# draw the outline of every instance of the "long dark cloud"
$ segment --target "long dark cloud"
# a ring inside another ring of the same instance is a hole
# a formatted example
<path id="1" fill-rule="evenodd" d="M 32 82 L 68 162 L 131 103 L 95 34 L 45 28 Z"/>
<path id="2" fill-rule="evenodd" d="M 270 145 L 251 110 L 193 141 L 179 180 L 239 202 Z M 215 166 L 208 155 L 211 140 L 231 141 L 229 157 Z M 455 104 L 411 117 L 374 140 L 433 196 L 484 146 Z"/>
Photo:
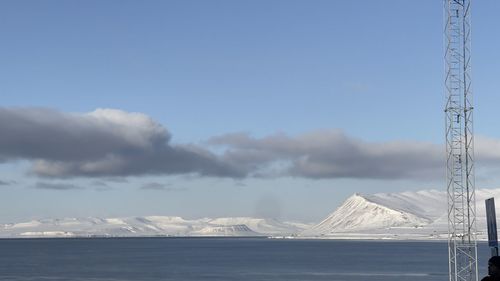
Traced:
<path id="1" fill-rule="evenodd" d="M 432 143 L 409 141 L 369 142 L 348 136 L 339 130 L 324 130 L 296 136 L 276 134 L 260 138 L 255 138 L 245 133 L 229 134 L 210 138 L 204 147 L 197 145 L 175 145 L 171 143 L 171 135 L 165 128 L 144 114 L 111 109 L 100 109 L 84 114 L 69 114 L 47 109 L 19 108 L 0 108 L 0 160 L 5 161 L 21 159 L 32 161 L 31 172 L 39 176 L 57 178 L 82 177 L 99 177 L 103 180 L 121 179 L 125 176 L 152 175 L 194 175 L 237 178 L 252 177 L 271 177 L 290 176 L 319 179 L 325 178 L 388 179 L 408 179 L 429 180 L 443 178 L 445 155 L 444 146 Z M 490 167 L 500 167 L 500 140 L 478 137 L 476 141 L 476 153 L 478 162 Z"/>
<path id="2" fill-rule="evenodd" d="M 235 177 L 242 176 L 239 172 L 219 161 L 217 157 L 206 150 L 192 146 L 177 146 L 170 144 L 171 136 L 166 129 L 144 114 L 127 112 L 111 109 L 100 109 L 84 114 L 70 114 L 47 109 L 19 108 L 0 108 L 0 159 L 8 160 L 17 159 L 27 159 L 33 162 L 32 172 L 40 176 L 55 177 L 72 177 L 76 176 L 93 177 L 101 177 L 155 174 L 174 174 L 193 173 L 204 175 L 227 177 Z"/>
<path id="3" fill-rule="evenodd" d="M 225 151 L 222 156 L 223 161 L 238 169 L 246 171 L 248 174 L 259 177 L 273 177 L 282 175 L 309 178 L 401 179 L 431 180 L 445 178 L 445 149 L 443 145 L 425 142 L 407 141 L 369 142 L 347 136 L 340 130 L 323 130 L 293 137 L 282 134 L 277 134 L 261 138 L 255 138 L 245 133 L 229 134 L 211 138 L 207 144 L 225 147 Z M 478 167 L 500 168 L 500 140 L 478 136 L 476 140 L 476 158 Z"/>
<path id="4" fill-rule="evenodd" d="M 287 175 L 310 178 L 362 178 L 389 179 L 412 178 L 432 179 L 443 175 L 443 167 L 444 155 L 440 146 L 431 143 L 400 141 L 380 143 L 371 143 L 348 137 L 340 130 L 324 130 L 293 137 L 282 134 L 278 134 L 258 139 L 245 134 L 232 134 L 211 138 L 209 144 L 226 146 L 226 151 L 223 156 L 224 161 L 258 176 L 264 176 Z"/>

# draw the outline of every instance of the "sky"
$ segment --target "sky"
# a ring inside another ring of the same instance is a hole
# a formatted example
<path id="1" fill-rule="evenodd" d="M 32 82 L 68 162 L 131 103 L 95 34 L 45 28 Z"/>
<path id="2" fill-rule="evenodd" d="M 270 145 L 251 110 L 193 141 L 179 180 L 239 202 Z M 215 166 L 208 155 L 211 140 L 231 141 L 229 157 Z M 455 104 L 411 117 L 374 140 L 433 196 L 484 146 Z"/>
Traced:
<path id="1" fill-rule="evenodd" d="M 369 1 L 241 0 L 94 1 L 1 1 L 0 11 L 0 224 L 46 218 L 165 215 L 189 218 L 239 216 L 263 217 L 318 223 L 353 193 L 375 193 L 427 189 L 445 190 L 444 131 L 444 66 L 443 3 L 437 0 L 415 1 L 403 0 Z M 500 188 L 500 132 L 498 128 L 498 77 L 500 38 L 496 33 L 500 27 L 494 13 L 500 8 L 499 1 L 486 0 L 472 2 L 472 72 L 477 188 Z"/>

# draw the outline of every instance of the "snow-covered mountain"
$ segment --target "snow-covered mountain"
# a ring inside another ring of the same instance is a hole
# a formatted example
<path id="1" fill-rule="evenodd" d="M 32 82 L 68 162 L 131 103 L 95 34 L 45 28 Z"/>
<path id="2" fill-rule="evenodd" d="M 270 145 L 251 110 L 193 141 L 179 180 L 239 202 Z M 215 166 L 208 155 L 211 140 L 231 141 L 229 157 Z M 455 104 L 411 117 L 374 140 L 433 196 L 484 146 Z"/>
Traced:
<path id="1" fill-rule="evenodd" d="M 187 220 L 180 217 L 166 216 L 148 216 L 144 217 L 108 218 L 75 218 L 53 219 L 35 220 L 27 222 L 0 225 L 0 237 L 6 238 L 11 237 L 128 237 L 151 236 L 253 236 L 288 235 L 302 231 L 309 226 L 296 223 L 289 223 L 279 222 L 273 219 L 268 219 L 244 217 L 227 218 Z"/>
<path id="2" fill-rule="evenodd" d="M 191 220 L 173 216 L 156 216 L 113 218 L 72 218 L 35 220 L 27 222 L 0 225 L 0 238 L 15 237 L 128 237 L 153 236 L 298 236 L 304 238 L 379 239 L 447 239 L 447 200 L 446 191 L 424 190 L 412 192 L 370 194 L 372 195 L 355 194 L 348 198 L 332 213 L 319 223 L 314 225 L 292 222 L 281 222 L 274 219 L 254 218 L 249 217 L 207 218 Z M 487 237 L 484 200 L 491 197 L 500 198 L 500 189 L 476 190 L 477 224 L 479 240 Z M 500 214 L 499 207 L 496 212 Z"/>
<path id="3" fill-rule="evenodd" d="M 387 204 L 381 203 L 379 199 L 373 196 L 364 196 L 356 194 L 346 200 L 338 209 L 319 224 L 313 228 L 323 234 L 330 232 L 349 232 L 358 230 L 410 226 L 419 226 L 428 224 L 432 221 L 424 217 L 419 216 L 410 210 L 404 210 L 392 207 Z"/>
<path id="4" fill-rule="evenodd" d="M 207 226 L 200 230 L 192 232 L 192 235 L 201 236 L 262 236 L 265 234 L 258 233 L 252 230 L 244 224 L 238 225 L 213 225 Z"/>
<path id="5" fill-rule="evenodd" d="M 306 228 L 311 226 L 307 225 L 305 226 L 298 223 L 284 222 L 280 222 L 275 219 L 269 219 L 245 217 L 232 217 L 230 218 L 221 218 L 215 219 L 210 221 L 211 224 L 226 225 L 245 225 L 254 231 L 258 233 L 263 233 L 269 235 L 279 235 L 283 236 L 292 235 L 304 230 Z"/>
<path id="6" fill-rule="evenodd" d="M 445 191 L 424 190 L 423 191 L 396 193 L 382 193 L 370 195 L 355 194 L 350 197 L 330 215 L 318 224 L 304 231 L 300 235 L 304 237 L 355 238 L 380 239 L 447 239 L 447 196 Z M 484 200 L 491 197 L 500 198 L 500 188 L 490 190 L 476 190 L 476 207 L 478 239 L 486 239 L 487 233 L 486 229 L 485 208 Z M 498 213 L 500 208 L 496 208 Z"/>

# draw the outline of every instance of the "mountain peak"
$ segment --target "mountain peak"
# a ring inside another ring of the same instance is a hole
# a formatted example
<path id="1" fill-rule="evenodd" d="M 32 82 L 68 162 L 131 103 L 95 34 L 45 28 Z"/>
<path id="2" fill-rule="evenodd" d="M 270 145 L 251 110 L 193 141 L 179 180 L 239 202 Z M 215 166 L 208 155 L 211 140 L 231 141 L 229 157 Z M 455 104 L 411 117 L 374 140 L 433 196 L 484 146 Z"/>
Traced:
<path id="1" fill-rule="evenodd" d="M 320 223 L 301 233 L 302 236 L 325 236 L 334 238 L 391 239 L 448 239 L 447 196 L 446 191 L 434 190 L 420 190 L 418 191 L 408 191 L 397 193 L 379 193 L 367 195 L 356 193 L 347 198 L 339 207 Z M 475 194 L 476 202 L 476 219 L 479 239 L 486 239 L 486 225 L 484 200 L 491 197 L 500 197 L 500 189 L 478 189 Z"/>
<path id="2" fill-rule="evenodd" d="M 372 229 L 384 229 L 394 227 L 418 227 L 430 223 L 429 219 L 404 210 L 404 208 L 396 208 L 394 204 L 385 204 L 374 195 L 369 196 L 355 193 L 344 201 L 345 202 L 319 224 L 301 234 L 308 236 L 326 235 L 356 231 L 362 231 Z"/>

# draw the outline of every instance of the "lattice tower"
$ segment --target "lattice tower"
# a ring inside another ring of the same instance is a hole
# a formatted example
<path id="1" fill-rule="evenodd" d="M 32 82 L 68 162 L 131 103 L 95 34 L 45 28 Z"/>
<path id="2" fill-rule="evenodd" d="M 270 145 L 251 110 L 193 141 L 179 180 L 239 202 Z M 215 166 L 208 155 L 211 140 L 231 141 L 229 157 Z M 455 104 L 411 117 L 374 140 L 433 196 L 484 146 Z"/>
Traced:
<path id="1" fill-rule="evenodd" d="M 470 14 L 471 0 L 444 0 L 445 6 L 445 55 L 446 73 L 445 77 L 446 97 L 446 137 L 447 171 L 448 217 L 449 239 L 449 275 L 450 281 L 478 281 L 477 266 L 476 220 L 475 195 L 474 168 L 473 135 L 473 114 L 471 83 L 470 47 L 471 39 Z"/>

